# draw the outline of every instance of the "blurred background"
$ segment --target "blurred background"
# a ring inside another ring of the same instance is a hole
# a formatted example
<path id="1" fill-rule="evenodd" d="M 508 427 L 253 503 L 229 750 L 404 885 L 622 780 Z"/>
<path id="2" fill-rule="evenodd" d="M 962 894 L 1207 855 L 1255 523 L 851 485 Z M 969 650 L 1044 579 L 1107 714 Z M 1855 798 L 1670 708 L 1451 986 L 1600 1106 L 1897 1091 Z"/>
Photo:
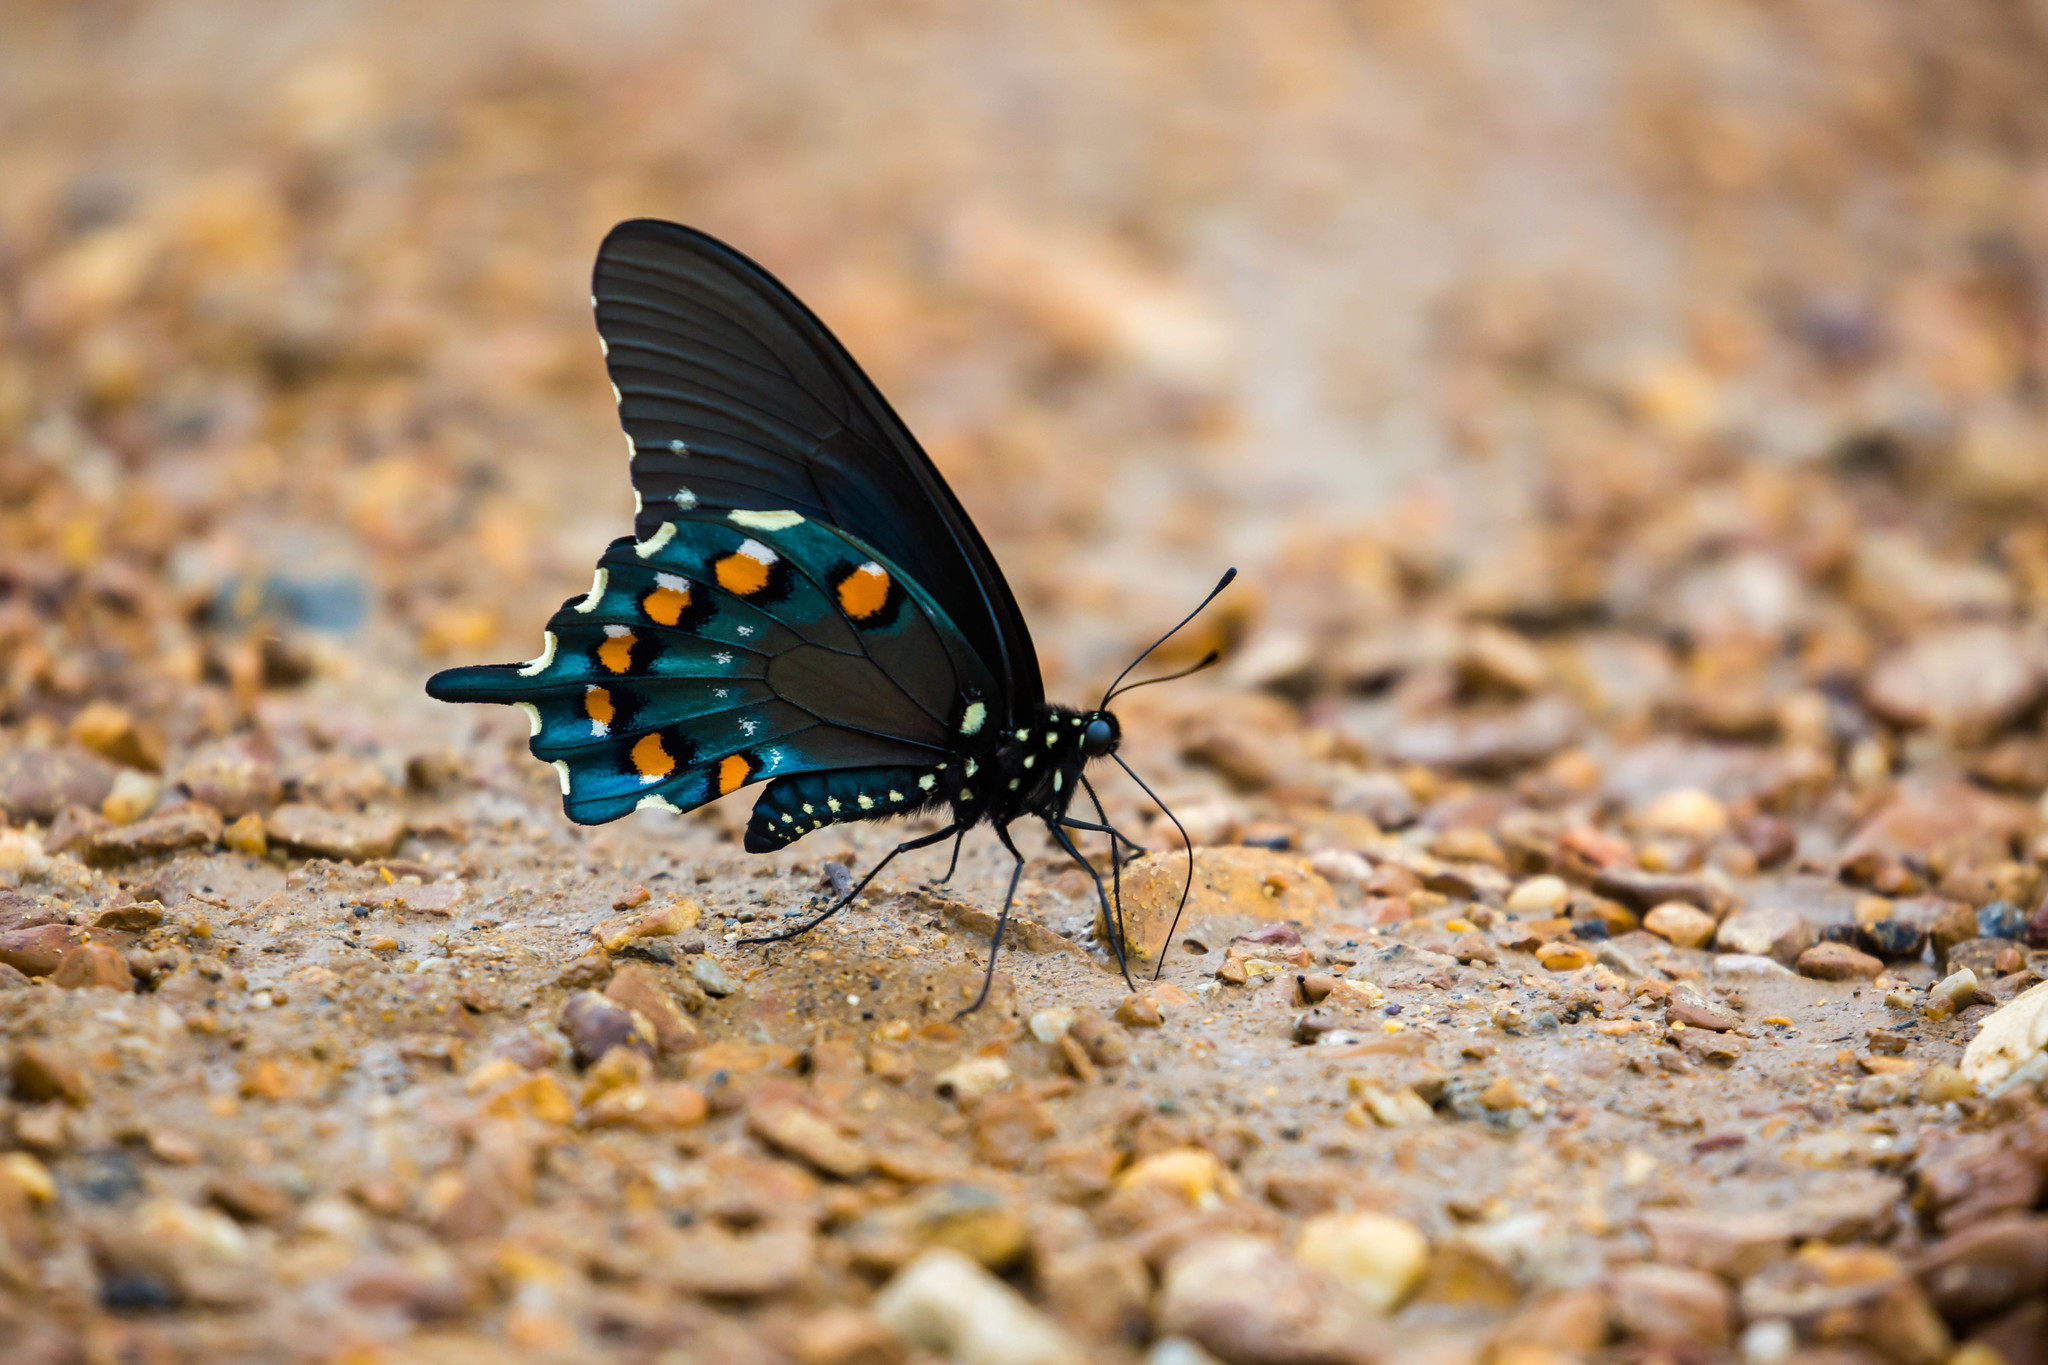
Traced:
<path id="1" fill-rule="evenodd" d="M 1055 694 L 1079 700 L 1234 560 L 1249 571 L 1205 636 L 1239 645 L 1223 688 L 1277 694 L 1351 744 L 1417 762 L 1486 767 L 1469 729 L 1427 731 L 1431 719 L 1498 715 L 1493 747 L 1524 758 L 1564 749 L 1587 716 L 1619 735 L 1667 725 L 1717 738 L 1811 740 L 1880 767 L 1997 738 L 2039 701 L 2048 547 L 2041 264 L 2048 247 L 2048 7 L 2031 0 L 1573 3 L 1569 0 L 1166 0 L 990 6 L 922 0 L 731 4 L 11 1 L 0 29 L 0 747 L 40 746 L 65 732 L 147 764 L 297 697 L 319 697 L 328 743 L 423 745 L 452 724 L 417 693 L 432 666 L 529 655 L 541 620 L 629 521 L 630 493 L 586 298 L 593 248 L 616 219 L 653 214 L 711 230 L 767 264 L 822 314 L 898 405 L 987 533 L 1032 618 Z M 2038 791 L 2048 763 L 2023 737 L 1994 758 L 2007 785 Z"/>

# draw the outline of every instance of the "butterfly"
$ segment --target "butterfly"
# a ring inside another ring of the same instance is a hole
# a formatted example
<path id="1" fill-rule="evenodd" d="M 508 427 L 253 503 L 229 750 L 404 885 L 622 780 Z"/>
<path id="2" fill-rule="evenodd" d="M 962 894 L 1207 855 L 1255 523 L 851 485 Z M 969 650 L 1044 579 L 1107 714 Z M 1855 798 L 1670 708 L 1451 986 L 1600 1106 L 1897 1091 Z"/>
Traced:
<path id="1" fill-rule="evenodd" d="M 554 765 L 569 819 L 599 825 L 643 808 L 682 812 L 764 782 L 743 835 L 748 852 L 773 852 L 826 825 L 944 811 L 945 826 L 901 843 L 823 913 L 757 943 L 796 937 L 848 904 L 899 854 L 955 839 L 985 822 L 1014 861 L 977 1007 L 984 1001 L 1024 863 L 1009 826 L 1031 815 L 1093 880 L 1127 982 L 1123 929 L 1100 873 L 1074 846 L 1074 831 L 1109 834 L 1118 913 L 1122 853 L 1138 846 L 1113 829 L 1084 771 L 1092 760 L 1116 757 L 1122 730 L 1108 706 L 1131 665 L 1089 710 L 1046 702 L 1036 651 L 1015 597 L 977 529 L 907 427 L 823 323 L 762 267 L 710 235 L 662 220 L 629 220 L 611 230 L 596 256 L 592 304 L 625 436 L 636 509 L 634 532 L 607 547 L 588 592 L 565 602 L 546 624 L 540 655 L 525 664 L 461 667 L 434 674 L 425 690 L 440 701 L 512 704 L 526 715 L 533 755 Z M 1079 819 L 1069 807 L 1085 791 L 1097 819 Z"/>

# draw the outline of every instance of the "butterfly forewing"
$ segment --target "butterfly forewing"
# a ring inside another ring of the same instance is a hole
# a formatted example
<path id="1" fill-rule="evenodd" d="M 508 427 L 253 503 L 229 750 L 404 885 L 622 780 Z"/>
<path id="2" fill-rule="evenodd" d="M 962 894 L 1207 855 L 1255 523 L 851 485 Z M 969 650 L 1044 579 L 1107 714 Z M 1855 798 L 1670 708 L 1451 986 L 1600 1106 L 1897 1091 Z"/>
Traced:
<path id="1" fill-rule="evenodd" d="M 1013 596 L 976 529 L 904 425 L 820 321 L 764 270 L 712 238 L 673 224 L 640 219 L 617 226 L 601 247 L 592 285 L 599 327 L 632 454 L 632 478 L 642 504 L 636 531 L 644 541 L 681 510 L 784 509 L 846 532 L 923 591 L 976 657 L 993 690 L 988 703 L 996 716 L 1029 716 L 1044 699 L 1035 651 Z"/>

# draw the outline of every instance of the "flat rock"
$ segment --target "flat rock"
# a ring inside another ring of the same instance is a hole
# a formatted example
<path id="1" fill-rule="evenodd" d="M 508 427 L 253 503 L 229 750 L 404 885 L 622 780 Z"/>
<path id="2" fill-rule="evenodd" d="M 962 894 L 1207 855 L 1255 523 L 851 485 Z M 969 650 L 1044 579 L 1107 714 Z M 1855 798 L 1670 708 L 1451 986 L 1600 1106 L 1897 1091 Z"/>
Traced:
<path id="1" fill-rule="evenodd" d="M 215 807 L 228 820 L 270 809 L 282 798 L 283 786 L 275 749 L 257 735 L 243 735 L 199 745 L 179 767 L 175 779 L 193 798 Z"/>
<path id="2" fill-rule="evenodd" d="M 224 824 L 218 811 L 201 803 L 187 802 L 128 825 L 98 828 L 86 838 L 79 850 L 80 860 L 97 867 L 114 866 L 194 848 L 210 848 L 219 842 Z"/>
<path id="3" fill-rule="evenodd" d="M 1259 848 L 1232 846 L 1196 850 L 1194 880 L 1180 924 L 1183 929 L 1216 918 L 1249 918 L 1312 925 L 1325 921 L 1338 907 L 1334 889 L 1300 857 Z M 1179 904 L 1187 868 L 1183 854 L 1169 854 L 1140 858 L 1125 869 L 1122 879 L 1126 952 L 1139 960 L 1152 961 L 1163 950 Z M 1101 921 L 1098 909 L 1097 936 L 1104 942 L 1113 941 L 1113 931 Z"/>
<path id="4" fill-rule="evenodd" d="M 775 1149 L 802 1160 L 821 1173 L 848 1180 L 865 1173 L 874 1161 L 865 1145 L 845 1135 L 835 1125 L 796 1102 L 775 1100 L 753 1104 L 748 1113 L 748 1129 Z"/>
<path id="5" fill-rule="evenodd" d="M 1630 868 L 1615 867 L 1602 870 L 1593 880 L 1593 890 L 1598 894 L 1619 902 L 1639 912 L 1647 912 L 1666 902 L 1684 903 L 1717 915 L 1727 910 L 1733 903 L 1733 897 L 1725 887 L 1706 877 L 1686 874 L 1649 872 Z"/>
<path id="6" fill-rule="evenodd" d="M 1576 741 L 1583 727 L 1583 716 L 1569 703 L 1557 697 L 1542 697 L 1497 714 L 1426 721 L 1400 727 L 1390 738 L 1386 755 L 1396 763 L 1412 764 L 1453 773 L 1483 775 L 1512 772 L 1539 763 Z"/>
<path id="7" fill-rule="evenodd" d="M 1992 737 L 2039 696 L 2043 677 L 2037 655 L 2015 631 L 2002 625 L 1977 622 L 1928 630 L 1879 662 L 1868 677 L 1865 692 L 1873 710 L 1898 725 L 1935 728 L 1967 744 Z"/>
<path id="8" fill-rule="evenodd" d="M 1829 942 L 1817 944 L 1801 953 L 1796 964 L 1799 974 L 1819 980 L 1838 981 L 1874 979 L 1883 969 L 1883 961 L 1846 944 Z"/>
<path id="9" fill-rule="evenodd" d="M 2025 1299 L 2048 1295 L 2048 1217 L 2008 1215 L 1992 1218 L 1949 1236 L 1924 1252 L 1914 1270 L 1937 1310 L 1951 1322 L 1977 1322 Z"/>
<path id="10" fill-rule="evenodd" d="M 1076 1342 L 1008 1285 L 959 1252 L 934 1247 L 898 1274 L 874 1299 L 871 1310 L 902 1339 L 956 1365 L 1081 1365 L 1090 1357 Z"/>
<path id="11" fill-rule="evenodd" d="M 18 749 L 0 756 L 0 810 L 13 822 L 37 821 L 46 825 L 70 805 L 96 810 L 112 790 L 119 769 L 101 757 L 82 748 L 70 747 Z"/>
<path id="12" fill-rule="evenodd" d="M 405 820 L 395 812 L 381 811 L 361 813 L 332 811 L 313 806 L 295 804 L 277 807 L 266 819 L 266 830 L 272 843 L 282 845 L 302 855 L 358 862 L 391 856 L 405 834 Z"/>
<path id="13" fill-rule="evenodd" d="M 1965 1050 L 1961 1066 L 1964 1075 L 1982 1090 L 1994 1088 L 2048 1045 L 2048 981 L 2027 990 L 1989 1016 Z"/>
<path id="14" fill-rule="evenodd" d="M 0 962 L 30 976 L 48 976 L 54 973 L 66 954 L 84 939 L 84 932 L 66 924 L 52 923 L 0 932 Z"/>
<path id="15" fill-rule="evenodd" d="M 1816 940 L 1813 926 L 1798 911 L 1782 906 L 1751 906 L 1733 913 L 1720 923 L 1715 934 L 1715 946 L 1723 952 L 1771 958 L 1788 966 Z"/>
<path id="16" fill-rule="evenodd" d="M 1668 1345 L 1725 1346 L 1730 1338 L 1734 1316 L 1734 1297 L 1725 1283 L 1716 1275 L 1672 1265 L 1643 1264 L 1626 1267 L 1615 1274 L 1610 1285 L 1615 1321 L 1627 1338 Z"/>
<path id="17" fill-rule="evenodd" d="M 1296 1261 L 1262 1240 L 1245 1236 L 1223 1236 L 1197 1241 L 1180 1252 L 1168 1265 L 1155 1311 L 1159 1332 L 1187 1337 L 1234 1365 L 1369 1365 L 1383 1358 L 1382 1334 L 1373 1319 L 1356 1309 L 1331 1277 Z"/>
<path id="18" fill-rule="evenodd" d="M 2028 803 L 1990 793 L 1962 780 L 1902 781 L 1892 799 L 1864 820 L 1841 849 L 1841 860 L 1847 863 L 1866 853 L 1925 859 L 1935 853 L 1952 863 L 1966 865 L 1991 864 L 2010 857 L 2014 845 L 2038 826 L 2039 814 Z"/>

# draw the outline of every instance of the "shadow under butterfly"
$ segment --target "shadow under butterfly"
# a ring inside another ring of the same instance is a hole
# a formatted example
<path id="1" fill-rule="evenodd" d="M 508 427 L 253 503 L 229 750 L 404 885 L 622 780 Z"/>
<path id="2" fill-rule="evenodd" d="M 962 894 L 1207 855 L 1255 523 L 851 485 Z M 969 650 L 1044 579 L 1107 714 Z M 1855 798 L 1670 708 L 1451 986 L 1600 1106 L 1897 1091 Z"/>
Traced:
<path id="1" fill-rule="evenodd" d="M 1046 702 L 1035 649 L 1013 594 L 974 525 L 904 424 L 823 323 L 764 269 L 707 234 L 658 220 L 619 224 L 599 248 L 592 304 L 627 439 L 637 510 L 634 534 L 607 547 L 588 593 L 565 603 L 547 623 L 540 655 L 529 663 L 447 669 L 427 682 L 440 701 L 514 704 L 528 717 L 531 752 L 556 767 L 570 820 L 603 824 L 644 806 L 682 812 L 764 781 L 744 836 L 748 852 L 772 852 L 825 825 L 944 810 L 946 826 L 898 845 L 820 914 L 749 944 L 794 939 L 845 907 L 899 854 L 954 839 L 952 875 L 965 832 L 986 821 L 1014 862 L 980 992 L 962 1015 L 984 1004 L 1024 862 L 1008 827 L 1031 815 L 1093 881 L 1127 985 L 1119 871 L 1138 845 L 1113 828 L 1084 770 L 1093 759 L 1111 758 L 1157 803 L 1157 797 L 1116 753 L 1121 728 L 1107 707 L 1132 669 L 1175 631 L 1139 655 L 1089 711 Z M 1110 838 L 1111 886 L 1075 846 L 1075 832 Z M 1233 568 L 1177 627 L 1184 626 L 1235 577 Z M 1078 794 L 1087 795 L 1093 821 L 1069 813 Z"/>

